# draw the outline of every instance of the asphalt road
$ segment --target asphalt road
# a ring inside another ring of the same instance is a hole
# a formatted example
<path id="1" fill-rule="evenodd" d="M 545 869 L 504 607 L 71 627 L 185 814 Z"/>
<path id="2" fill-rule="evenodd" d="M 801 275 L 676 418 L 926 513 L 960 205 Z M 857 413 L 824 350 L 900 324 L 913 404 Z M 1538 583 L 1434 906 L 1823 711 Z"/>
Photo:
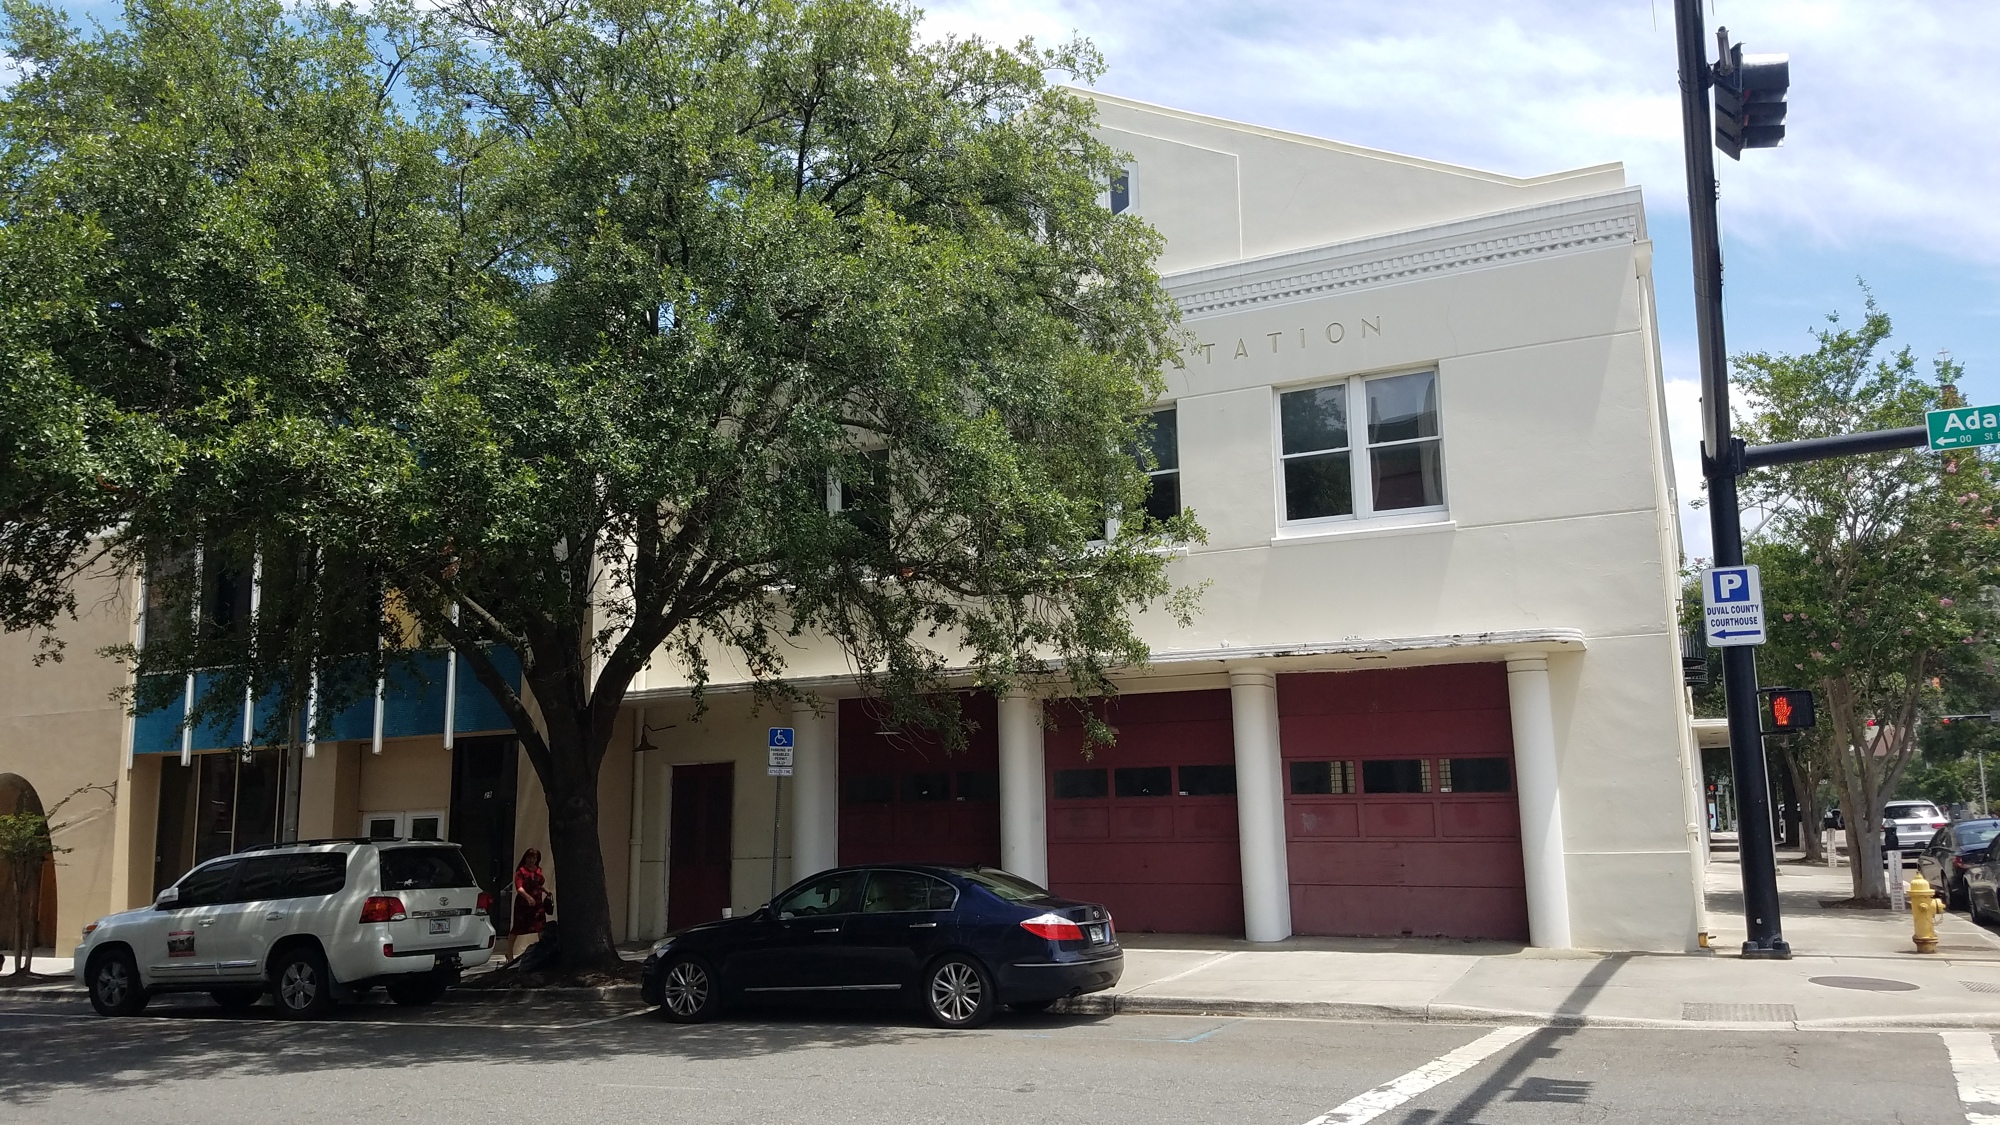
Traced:
<path id="1" fill-rule="evenodd" d="M 330 1022 L 300 1026 L 260 1014 L 228 1019 L 199 1001 L 177 998 L 136 1019 L 101 1020 L 68 1003 L 0 1002 L 0 1122 L 480 1122 L 1024 1122 L 1106 1125 L 1228 1122 L 1232 1125 L 1384 1125 L 1755 1122 L 1761 1125 L 1904 1122 L 1923 1125 L 1969 1121 L 1954 1074 L 1968 1084 L 2000 1080 L 1986 1033 L 1573 1029 L 1163 1016 L 1005 1016 L 983 1031 L 947 1033 L 881 1015 L 769 1012 L 688 1029 L 616 1006 L 350 1008 Z"/>

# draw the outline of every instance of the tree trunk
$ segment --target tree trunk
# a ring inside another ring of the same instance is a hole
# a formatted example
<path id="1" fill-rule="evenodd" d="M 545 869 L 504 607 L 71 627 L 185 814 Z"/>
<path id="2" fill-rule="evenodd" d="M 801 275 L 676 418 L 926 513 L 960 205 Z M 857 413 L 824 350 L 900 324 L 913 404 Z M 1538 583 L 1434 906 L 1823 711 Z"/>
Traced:
<path id="1" fill-rule="evenodd" d="M 1884 906 L 1889 905 L 1884 861 L 1882 809 L 1870 787 L 1859 784 L 1859 778 L 1851 778 L 1845 789 L 1847 810 L 1845 821 L 1849 848 L 1851 883 L 1856 903 Z"/>
<path id="2" fill-rule="evenodd" d="M 1803 817 L 1802 832 L 1805 863 L 1822 865 L 1826 862 L 1824 822 L 1825 810 L 1821 796 L 1821 789 L 1825 778 L 1811 749 L 1802 749 L 1795 765 L 1795 773 L 1801 783 L 1800 806 Z"/>
<path id="3" fill-rule="evenodd" d="M 557 916 L 560 920 L 562 968 L 573 971 L 615 967 L 618 963 L 600 835 L 598 777 L 595 761 L 581 746 L 563 746 L 552 738 L 549 745 L 553 776 L 544 780 L 550 817 L 550 840 L 557 892 Z"/>

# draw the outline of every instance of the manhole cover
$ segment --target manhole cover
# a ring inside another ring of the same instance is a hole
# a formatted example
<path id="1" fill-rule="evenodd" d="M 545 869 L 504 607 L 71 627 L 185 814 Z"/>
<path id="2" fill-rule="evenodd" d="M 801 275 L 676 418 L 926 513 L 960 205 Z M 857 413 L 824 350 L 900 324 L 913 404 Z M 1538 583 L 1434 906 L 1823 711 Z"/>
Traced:
<path id="1" fill-rule="evenodd" d="M 1920 986 L 1908 982 L 1879 978 L 1844 976 L 1826 976 L 1809 978 L 1810 983 L 1830 987 L 1847 989 L 1891 992 L 1917 990 Z"/>

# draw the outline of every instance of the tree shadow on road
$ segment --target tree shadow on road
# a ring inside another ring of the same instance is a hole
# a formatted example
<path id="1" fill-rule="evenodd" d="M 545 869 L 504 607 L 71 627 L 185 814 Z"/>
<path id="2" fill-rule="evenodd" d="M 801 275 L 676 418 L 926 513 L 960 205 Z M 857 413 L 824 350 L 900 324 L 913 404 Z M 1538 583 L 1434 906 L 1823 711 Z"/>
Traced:
<path id="1" fill-rule="evenodd" d="M 675 1025 L 626 1005 L 442 1005 L 417 1011 L 374 1003 L 345 1007 L 331 1020 L 314 1023 L 287 1022 L 266 1005 L 239 1016 L 227 1016 L 201 998 L 175 997 L 157 1002 L 143 1018 L 97 1019 L 81 1004 L 40 1003 L 0 1009 L 0 1028 L 10 1028 L 12 1042 L 0 1065 L 0 1105 L 32 1105 L 62 1091 L 106 1092 L 141 1089 L 163 1082 L 469 1063 L 508 1064 L 614 1060 L 623 1057 L 694 1060 L 733 1060 L 803 1051 L 872 1047 L 955 1034 L 931 1029 L 900 1012 L 806 1010 L 778 1007 L 748 1010 L 709 1025 Z M 1094 1022 L 1090 1016 L 1002 1016 L 1011 1023 L 1040 1028 Z"/>

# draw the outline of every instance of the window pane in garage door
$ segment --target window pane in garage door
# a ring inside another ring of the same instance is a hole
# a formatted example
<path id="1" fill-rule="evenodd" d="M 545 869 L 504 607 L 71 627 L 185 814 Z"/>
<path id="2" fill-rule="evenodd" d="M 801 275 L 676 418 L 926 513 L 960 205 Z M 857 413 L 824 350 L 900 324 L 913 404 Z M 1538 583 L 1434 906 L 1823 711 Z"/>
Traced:
<path id="1" fill-rule="evenodd" d="M 1184 797 L 1197 796 L 1233 796 L 1237 793 L 1235 765 L 1189 765 L 1179 767 L 1179 795 Z"/>
<path id="2" fill-rule="evenodd" d="M 1439 787 L 1441 792 L 1472 793 L 1511 793 L 1511 774 L 1508 759 L 1495 757 L 1442 759 L 1439 763 Z"/>
<path id="3" fill-rule="evenodd" d="M 949 774 L 941 772 L 926 772 L 904 774 L 902 786 L 902 799 L 907 802 L 942 801 L 949 799 Z"/>
<path id="4" fill-rule="evenodd" d="M 963 801 L 997 802 L 999 798 L 998 771 L 965 771 L 958 774 L 956 799 Z"/>
<path id="5" fill-rule="evenodd" d="M 1108 796 L 1107 773 L 1102 769 L 1069 769 L 1054 771 L 1053 784 L 1054 796 L 1059 799 L 1099 799 Z"/>
<path id="6" fill-rule="evenodd" d="M 1429 762 L 1425 759 L 1384 759 L 1362 761 L 1363 791 L 1371 794 L 1394 793 L 1426 793 L 1430 791 Z"/>
<path id="7" fill-rule="evenodd" d="M 1353 763 L 1349 761 L 1295 761 L 1290 763 L 1291 790 L 1294 795 L 1325 795 L 1350 794 L 1354 792 L 1354 778 Z"/>
<path id="8" fill-rule="evenodd" d="M 1136 767 L 1120 768 L 1115 771 L 1116 787 L 1116 796 L 1124 798 L 1168 796 L 1172 791 L 1171 770 L 1168 766 L 1153 767 Z"/>
<path id="9" fill-rule="evenodd" d="M 844 800 L 848 804 L 888 804 L 894 801 L 894 779 L 892 775 L 882 774 L 858 774 L 849 776 L 846 780 Z"/>

